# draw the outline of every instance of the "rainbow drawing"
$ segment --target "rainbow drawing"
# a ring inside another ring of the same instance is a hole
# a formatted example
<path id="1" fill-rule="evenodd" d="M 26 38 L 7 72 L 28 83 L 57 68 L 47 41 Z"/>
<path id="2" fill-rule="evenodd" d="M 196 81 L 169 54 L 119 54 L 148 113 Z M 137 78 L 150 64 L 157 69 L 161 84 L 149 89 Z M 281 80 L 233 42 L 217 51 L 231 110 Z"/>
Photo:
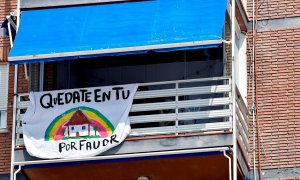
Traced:
<path id="1" fill-rule="evenodd" d="M 45 133 L 45 139 L 46 141 L 70 139 L 85 138 L 99 138 L 99 137 L 103 138 L 110 137 L 113 133 L 115 129 L 111 122 L 102 114 L 98 111 L 94 109 L 88 107 L 80 106 L 82 107 L 73 108 L 56 117 L 48 127 Z M 80 131 L 77 129 L 80 128 Z"/>

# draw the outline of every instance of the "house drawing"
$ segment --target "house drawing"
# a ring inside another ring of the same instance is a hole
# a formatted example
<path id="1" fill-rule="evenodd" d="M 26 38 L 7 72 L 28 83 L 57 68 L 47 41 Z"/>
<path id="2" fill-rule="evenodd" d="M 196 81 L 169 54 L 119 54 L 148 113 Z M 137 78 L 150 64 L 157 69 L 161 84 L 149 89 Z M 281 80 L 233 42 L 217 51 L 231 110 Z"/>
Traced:
<path id="1" fill-rule="evenodd" d="M 64 128 L 65 126 L 64 136 L 67 137 L 76 137 L 78 138 L 84 136 L 90 136 L 91 134 L 91 128 L 93 128 L 92 123 L 81 110 L 77 110 L 71 117 L 63 126 Z"/>

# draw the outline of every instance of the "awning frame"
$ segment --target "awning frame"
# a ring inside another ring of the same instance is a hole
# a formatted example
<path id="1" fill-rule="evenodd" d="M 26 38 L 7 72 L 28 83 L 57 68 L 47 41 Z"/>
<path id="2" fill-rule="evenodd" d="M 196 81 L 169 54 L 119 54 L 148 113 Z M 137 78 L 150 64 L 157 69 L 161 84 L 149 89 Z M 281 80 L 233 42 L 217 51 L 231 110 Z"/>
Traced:
<path id="1" fill-rule="evenodd" d="M 50 62 L 52 58 L 56 60 L 59 58 L 66 59 L 75 59 L 79 56 L 100 56 L 119 53 L 120 55 L 123 54 L 127 54 L 140 52 L 155 51 L 161 51 L 169 49 L 176 49 L 181 48 L 185 49 L 188 48 L 205 47 L 216 46 L 222 44 L 222 40 L 221 39 L 219 40 L 212 40 L 202 41 L 186 42 L 180 43 L 164 44 L 154 45 L 140 46 L 130 47 L 118 48 L 106 49 L 94 50 L 80 51 L 68 52 L 60 53 L 46 54 L 32 55 L 22 56 L 12 57 L 8 57 L 8 60 L 14 65 L 14 61 L 18 61 L 18 64 L 23 61 L 32 60 L 29 62 L 38 62 L 43 61 L 48 58 Z"/>

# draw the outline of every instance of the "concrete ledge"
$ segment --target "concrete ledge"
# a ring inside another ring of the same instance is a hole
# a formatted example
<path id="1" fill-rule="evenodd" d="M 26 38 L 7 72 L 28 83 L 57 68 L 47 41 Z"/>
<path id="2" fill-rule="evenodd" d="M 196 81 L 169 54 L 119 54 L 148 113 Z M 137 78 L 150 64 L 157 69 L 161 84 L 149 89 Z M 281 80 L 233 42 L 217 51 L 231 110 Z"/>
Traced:
<path id="1" fill-rule="evenodd" d="M 274 19 L 264 20 L 258 21 L 257 26 L 258 33 L 259 32 L 276 30 L 277 29 L 283 29 L 296 28 L 300 28 L 300 17 L 291 17 L 289 18 L 284 18 Z M 247 28 L 249 32 L 252 32 L 252 21 L 247 23 Z"/>
<path id="2" fill-rule="evenodd" d="M 2 129 L 0 129 L 0 134 L 4 133 L 8 133 L 9 132 L 8 129 L 4 128 Z"/>
<path id="3" fill-rule="evenodd" d="M 232 146 L 232 134 L 220 134 L 216 135 L 196 136 L 186 137 L 170 138 L 154 139 L 127 141 L 124 142 L 120 145 L 100 155 L 113 155 L 130 154 L 139 153 L 152 152 L 156 152 L 176 150 L 192 149 L 201 148 L 206 148 L 221 147 Z M 15 162 L 35 161 L 40 159 L 30 156 L 26 150 L 15 150 Z"/>
<path id="4" fill-rule="evenodd" d="M 289 180 L 296 179 L 300 179 L 300 167 L 296 167 L 294 168 L 283 168 L 273 169 L 263 170 L 262 173 L 262 178 L 265 179 L 272 179 L 272 180 L 276 179 L 280 179 L 284 180 L 289 179 Z M 248 176 L 250 179 L 253 178 L 253 171 L 251 171 L 250 173 L 249 171 L 249 176 Z M 257 176 L 255 177 L 259 177 L 258 175 L 258 171 L 256 172 Z"/>

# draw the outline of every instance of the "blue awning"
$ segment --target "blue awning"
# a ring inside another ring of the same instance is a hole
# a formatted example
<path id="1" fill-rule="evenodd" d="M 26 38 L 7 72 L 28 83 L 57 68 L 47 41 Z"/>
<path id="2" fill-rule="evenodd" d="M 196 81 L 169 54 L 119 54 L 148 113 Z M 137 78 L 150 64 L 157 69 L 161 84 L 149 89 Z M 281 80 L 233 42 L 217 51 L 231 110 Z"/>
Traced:
<path id="1" fill-rule="evenodd" d="M 146 0 L 144 1 L 135 1 L 120 3 L 104 4 L 46 9 L 31 10 L 23 11 L 21 17 L 20 26 L 12 49 L 9 55 L 9 61 L 14 64 L 27 62 L 48 61 L 112 55 L 147 52 L 151 50 L 158 51 L 169 51 L 183 49 L 213 47 L 221 44 L 223 27 L 225 18 L 226 4 L 226 0 Z"/>

